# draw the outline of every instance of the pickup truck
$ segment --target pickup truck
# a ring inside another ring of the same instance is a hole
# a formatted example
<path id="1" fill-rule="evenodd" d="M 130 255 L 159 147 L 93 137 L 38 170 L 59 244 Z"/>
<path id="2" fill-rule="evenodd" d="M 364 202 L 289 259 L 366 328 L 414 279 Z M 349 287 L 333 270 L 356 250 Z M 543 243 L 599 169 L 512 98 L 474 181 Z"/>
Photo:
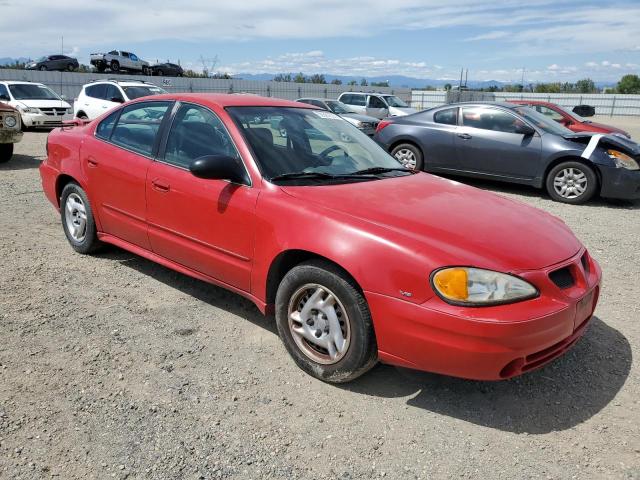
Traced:
<path id="1" fill-rule="evenodd" d="M 23 134 L 21 128 L 21 122 L 19 112 L 10 106 L 0 102 L 0 163 L 8 162 L 11 158 L 13 153 L 13 144 L 19 142 L 22 138 Z"/>
<path id="2" fill-rule="evenodd" d="M 90 61 L 91 65 L 95 66 L 98 71 L 102 73 L 108 68 L 116 74 L 122 70 L 133 72 L 140 72 L 145 75 L 150 74 L 150 67 L 149 63 L 137 57 L 134 53 L 116 50 L 113 50 L 107 53 L 92 53 L 90 56 Z"/>

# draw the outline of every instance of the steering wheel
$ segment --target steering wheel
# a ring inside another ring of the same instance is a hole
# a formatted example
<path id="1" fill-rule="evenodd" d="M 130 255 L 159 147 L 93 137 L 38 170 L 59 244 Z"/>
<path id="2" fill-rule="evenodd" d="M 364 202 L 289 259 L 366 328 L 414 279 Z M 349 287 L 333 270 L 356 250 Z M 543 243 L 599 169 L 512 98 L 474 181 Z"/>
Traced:
<path id="1" fill-rule="evenodd" d="M 336 144 L 335 144 L 328 147 L 319 154 L 320 158 L 327 159 L 328 155 L 333 152 L 337 150 L 341 150 L 343 151 L 345 156 L 348 156 L 348 153 L 340 146 Z"/>

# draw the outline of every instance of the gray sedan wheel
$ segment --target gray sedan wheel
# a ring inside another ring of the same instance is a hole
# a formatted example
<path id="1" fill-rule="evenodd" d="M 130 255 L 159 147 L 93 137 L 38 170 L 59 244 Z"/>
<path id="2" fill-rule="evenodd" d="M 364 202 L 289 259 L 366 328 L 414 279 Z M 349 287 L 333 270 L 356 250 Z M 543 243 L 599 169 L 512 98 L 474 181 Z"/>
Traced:
<path id="1" fill-rule="evenodd" d="M 556 165 L 549 173 L 546 180 L 546 187 L 549 194 L 554 200 L 565 203 L 576 204 L 580 204 L 589 200 L 597 192 L 598 184 L 597 176 L 592 168 L 580 162 L 568 161 Z"/>
<path id="2" fill-rule="evenodd" d="M 421 150 L 413 144 L 406 143 L 398 145 L 392 150 L 391 154 L 405 167 L 412 170 L 423 170 L 423 156 Z"/>

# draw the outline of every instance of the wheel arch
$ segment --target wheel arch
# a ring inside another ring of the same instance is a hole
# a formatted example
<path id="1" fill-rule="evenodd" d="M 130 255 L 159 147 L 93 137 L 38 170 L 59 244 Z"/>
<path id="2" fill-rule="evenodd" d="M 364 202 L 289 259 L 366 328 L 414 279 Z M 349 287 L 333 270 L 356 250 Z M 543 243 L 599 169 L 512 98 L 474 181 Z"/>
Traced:
<path id="1" fill-rule="evenodd" d="M 582 157 L 574 155 L 563 155 L 565 156 L 560 156 L 552 160 L 546 167 L 543 175 L 541 181 L 541 186 L 544 188 L 546 184 L 547 178 L 550 172 L 553 168 L 561 163 L 570 161 L 580 163 L 592 169 L 596 176 L 598 183 L 596 194 L 600 193 L 600 189 L 602 184 L 602 176 L 597 164 L 586 159 Z"/>
<path id="2" fill-rule="evenodd" d="M 273 259 L 269 267 L 266 282 L 266 304 L 271 305 L 275 304 L 276 293 L 281 282 L 285 275 L 294 267 L 304 262 L 311 260 L 321 260 L 327 262 L 338 269 L 353 285 L 361 294 L 363 290 L 355 278 L 341 265 L 335 261 L 327 257 L 311 251 L 299 249 L 290 249 L 281 252 Z"/>

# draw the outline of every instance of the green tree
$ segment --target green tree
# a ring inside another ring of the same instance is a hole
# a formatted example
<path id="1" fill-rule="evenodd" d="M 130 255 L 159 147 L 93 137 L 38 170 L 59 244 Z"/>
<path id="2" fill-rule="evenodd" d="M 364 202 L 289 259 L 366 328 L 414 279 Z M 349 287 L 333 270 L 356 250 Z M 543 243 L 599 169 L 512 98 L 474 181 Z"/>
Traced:
<path id="1" fill-rule="evenodd" d="M 342 85 L 342 81 L 339 79 L 335 79 L 331 81 L 331 84 L 338 85 Z"/>
<path id="2" fill-rule="evenodd" d="M 360 80 L 360 86 L 368 86 L 368 82 L 365 78 L 362 78 L 361 82 Z"/>
<path id="3" fill-rule="evenodd" d="M 327 83 L 325 79 L 324 75 L 320 74 L 313 74 L 309 79 L 310 83 L 319 84 L 325 84 Z"/>
<path id="4" fill-rule="evenodd" d="M 302 72 L 298 72 L 300 73 L 296 74 L 293 81 L 296 83 L 305 83 L 307 82 L 307 78 L 305 76 Z"/>
<path id="5" fill-rule="evenodd" d="M 446 83 L 444 86 L 444 88 L 446 91 L 450 91 L 452 89 L 452 85 L 450 83 Z"/>
<path id="6" fill-rule="evenodd" d="M 617 93 L 626 94 L 640 94 L 640 76 L 633 74 L 629 74 L 622 77 L 618 83 L 616 89 Z"/>
<path id="7" fill-rule="evenodd" d="M 351 86 L 355 86 L 357 85 L 357 81 L 356 80 L 352 80 L 348 82 L 348 85 Z"/>
<path id="8" fill-rule="evenodd" d="M 577 81 L 575 85 L 577 92 L 586 94 L 591 93 L 597 93 L 598 90 L 593 80 L 589 78 L 585 78 L 587 79 L 582 79 Z"/>
<path id="9" fill-rule="evenodd" d="M 273 79 L 273 81 L 280 82 L 292 82 L 292 74 L 290 73 L 286 73 L 288 74 L 277 74 Z"/>
<path id="10" fill-rule="evenodd" d="M 373 82 L 372 81 L 371 86 L 378 87 L 389 87 L 389 85 L 387 81 L 382 81 L 384 82 Z"/>

